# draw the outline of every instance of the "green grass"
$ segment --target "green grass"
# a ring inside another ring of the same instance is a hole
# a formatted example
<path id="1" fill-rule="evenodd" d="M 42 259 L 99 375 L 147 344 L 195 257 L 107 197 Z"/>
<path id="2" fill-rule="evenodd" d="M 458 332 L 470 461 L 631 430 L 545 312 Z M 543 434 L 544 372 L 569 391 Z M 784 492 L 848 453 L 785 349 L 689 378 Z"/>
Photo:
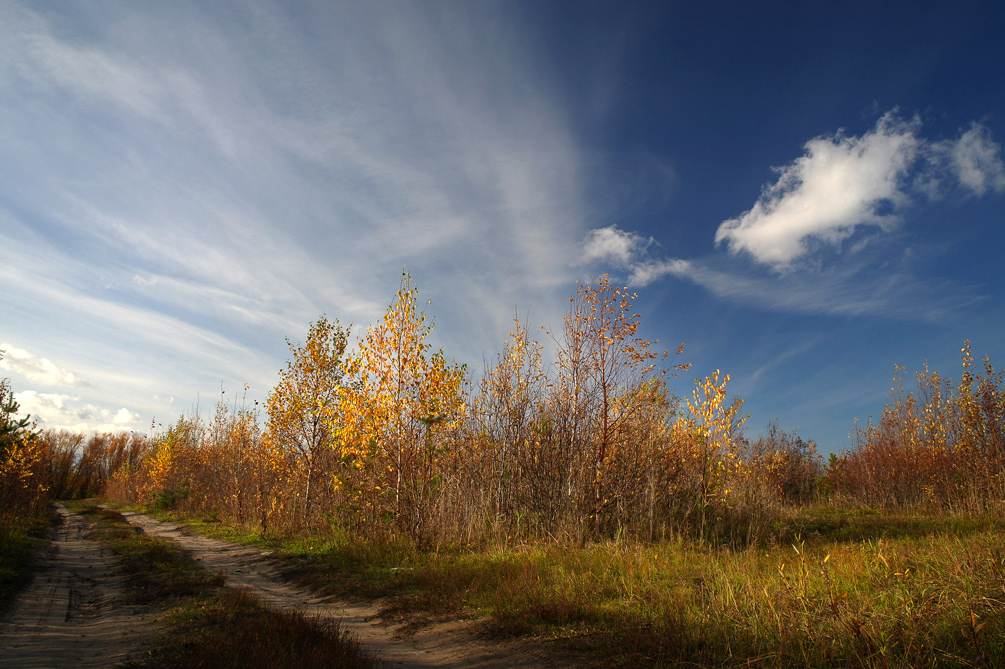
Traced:
<path id="1" fill-rule="evenodd" d="M 249 593 L 224 587 L 223 575 L 208 573 L 184 551 L 170 541 L 136 533 L 117 510 L 76 505 L 77 510 L 95 523 L 90 535 L 105 544 L 118 558 L 135 601 L 171 607 L 167 617 L 167 631 L 144 659 L 130 663 L 130 667 L 269 667 L 286 666 L 309 667 L 371 667 L 374 661 L 339 626 L 337 621 L 322 619 L 294 611 L 276 611 L 265 608 Z"/>
<path id="2" fill-rule="evenodd" d="M 818 509 L 794 514 L 776 528 L 775 545 L 731 550 L 682 541 L 645 545 L 631 542 L 568 546 L 546 543 L 506 548 L 418 552 L 404 544 L 370 543 L 335 536 L 252 539 L 284 556 L 291 577 L 340 597 L 386 597 L 386 613 L 420 623 L 431 615 L 474 614 L 485 616 L 485 634 L 498 637 L 537 635 L 587 661 L 624 666 L 714 665 L 719 666 L 1005 666 L 1005 522 L 997 519 L 965 519 L 934 515 L 888 514 L 877 511 Z M 217 537 L 228 533 L 213 522 Z"/>

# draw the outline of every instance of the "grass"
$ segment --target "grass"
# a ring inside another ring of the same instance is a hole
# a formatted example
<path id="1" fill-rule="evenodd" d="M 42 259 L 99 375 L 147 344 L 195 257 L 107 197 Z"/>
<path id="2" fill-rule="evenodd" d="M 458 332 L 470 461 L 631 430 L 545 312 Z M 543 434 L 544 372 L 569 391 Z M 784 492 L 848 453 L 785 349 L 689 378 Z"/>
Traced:
<path id="1" fill-rule="evenodd" d="M 373 666 L 373 661 L 346 632 L 342 631 L 337 621 L 322 619 L 296 611 L 278 611 L 265 608 L 248 592 L 224 587 L 223 575 L 208 573 L 184 551 L 170 541 L 136 533 L 120 513 L 111 509 L 76 505 L 80 512 L 95 523 L 91 536 L 107 545 L 117 557 L 130 585 L 135 601 L 171 607 L 167 615 L 168 629 L 144 659 L 126 665 L 132 667 L 274 667 L 278 666 L 363 668 Z"/>
<path id="2" fill-rule="evenodd" d="M 30 575 L 37 556 L 48 544 L 45 531 L 52 520 L 46 513 L 29 518 L 16 517 L 5 513 L 0 520 L 0 617 L 6 615 L 18 594 L 30 583 Z"/>
<path id="3" fill-rule="evenodd" d="M 264 608 L 255 598 L 243 590 L 222 589 L 212 597 L 195 600 L 173 610 L 169 615 L 170 631 L 165 641 L 143 661 L 131 666 L 165 668 L 186 667 L 271 669 L 275 667 L 335 667 L 349 669 L 371 667 L 373 662 L 335 620 L 313 617 L 298 611 L 275 611 Z"/>
<path id="4" fill-rule="evenodd" d="M 498 637 L 537 635 L 587 661 L 618 666 L 839 666 L 940 667 L 1005 666 L 1005 522 L 993 518 L 979 519 L 859 510 L 816 509 L 796 513 L 777 527 L 775 545 L 733 550 L 680 541 L 646 545 L 626 541 L 572 547 L 548 543 L 475 550 L 461 549 L 422 553 L 402 544 L 367 543 L 337 536 L 268 538 L 227 530 L 218 523 L 196 524 L 196 529 L 251 540 L 284 556 L 292 577 L 341 598 L 386 597 L 385 614 L 418 624 L 438 615 L 484 615 L 486 635 Z"/>

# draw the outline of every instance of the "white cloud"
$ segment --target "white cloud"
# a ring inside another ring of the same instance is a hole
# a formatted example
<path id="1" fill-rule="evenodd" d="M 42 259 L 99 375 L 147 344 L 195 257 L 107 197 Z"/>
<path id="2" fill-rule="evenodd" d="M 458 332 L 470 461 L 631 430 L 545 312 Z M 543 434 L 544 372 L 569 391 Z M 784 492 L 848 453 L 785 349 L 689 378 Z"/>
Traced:
<path id="1" fill-rule="evenodd" d="M 723 222 L 715 234 L 715 244 L 725 243 L 732 254 L 747 252 L 756 260 L 779 270 L 789 269 L 792 262 L 809 252 L 811 241 L 836 244 L 852 235 L 858 226 L 869 224 L 889 229 L 899 220 L 894 213 L 882 213 L 885 206 L 895 211 L 908 202 L 910 197 L 901 189 L 904 178 L 918 154 L 920 141 L 917 137 L 918 121 L 904 122 L 889 112 L 881 118 L 874 129 L 861 137 L 822 137 L 811 140 L 805 145 L 806 154 L 787 167 L 778 169 L 780 176 L 776 183 L 766 188 L 753 208 L 736 218 Z"/>
<path id="2" fill-rule="evenodd" d="M 36 357 L 26 350 L 4 343 L 0 345 L 0 351 L 4 351 L 3 356 L 0 360 L 0 367 L 12 373 L 20 374 L 32 381 L 49 386 L 75 386 L 88 385 L 81 378 L 69 371 L 59 367 L 46 358 Z"/>
<path id="3" fill-rule="evenodd" d="M 731 254 L 747 253 L 756 261 L 779 271 L 785 271 L 819 245 L 837 246 L 865 225 L 888 231 L 900 221 L 901 212 L 923 194 L 930 198 L 941 196 L 938 174 L 947 170 L 964 187 L 979 195 L 989 190 L 1005 191 L 1005 169 L 999 156 L 1000 147 L 992 141 L 988 129 L 976 123 L 956 141 L 930 142 L 919 136 L 920 120 L 899 120 L 895 109 L 880 118 L 874 129 L 857 138 L 838 134 L 832 137 L 819 137 L 805 143 L 806 154 L 785 167 L 777 169 L 780 178 L 768 187 L 750 210 L 719 225 L 714 243 L 726 245 Z"/>
<path id="4" fill-rule="evenodd" d="M 665 276 L 670 276 L 693 283 L 730 302 L 778 312 L 851 316 L 870 315 L 903 320 L 937 321 L 952 317 L 984 301 L 985 297 L 976 289 L 953 282 L 928 280 L 918 275 L 917 268 L 930 262 L 930 256 L 919 257 L 909 248 L 896 263 L 880 248 L 867 250 L 863 247 L 855 261 L 825 269 L 769 275 L 752 268 L 738 268 L 730 265 L 726 257 L 716 256 L 700 259 L 661 258 L 629 254 L 626 262 L 616 264 L 629 272 L 628 283 L 636 287 L 645 286 Z M 620 235 L 633 235 L 614 229 Z"/>
<path id="5" fill-rule="evenodd" d="M 650 249 L 659 244 L 652 238 L 646 238 L 636 233 L 619 229 L 616 225 L 595 229 L 588 232 L 583 241 L 580 262 L 609 264 L 619 269 L 628 271 L 628 283 L 633 286 L 644 286 L 668 274 L 687 274 L 688 263 L 680 259 L 659 259 L 651 257 Z"/>
<path id="6" fill-rule="evenodd" d="M 133 425 L 140 420 L 140 415 L 123 407 L 117 410 L 111 420 L 112 423 L 119 426 L 128 426 Z"/>
<path id="7" fill-rule="evenodd" d="M 610 262 L 626 268 L 634 262 L 639 255 L 644 253 L 651 244 L 655 243 L 652 238 L 647 239 L 635 233 L 623 231 L 613 225 L 608 227 L 596 229 L 589 231 L 584 240 L 581 258 L 582 262 Z"/>
<path id="8" fill-rule="evenodd" d="M 905 209 L 923 199 L 943 198 L 955 184 L 974 195 L 1005 191 L 1005 166 L 987 128 L 975 123 L 956 140 L 931 142 L 919 136 L 920 120 L 901 121 L 894 111 L 883 116 L 872 130 L 859 137 L 818 137 L 806 143 L 806 154 L 782 169 L 776 183 L 767 187 L 751 210 L 718 226 L 715 244 L 726 244 L 732 256 L 743 251 L 781 276 L 763 276 L 755 272 L 724 268 L 723 257 L 692 260 L 653 257 L 656 240 L 613 226 L 589 231 L 582 245 L 581 261 L 606 263 L 629 272 L 629 284 L 642 287 L 668 274 L 694 283 L 727 300 L 777 311 L 843 315 L 873 314 L 902 319 L 935 321 L 982 302 L 982 294 L 969 287 L 919 278 L 910 248 L 906 249 L 899 264 L 871 243 L 878 237 L 864 235 L 848 246 L 848 255 L 857 259 L 828 269 L 818 264 L 815 272 L 792 272 L 796 262 L 821 245 L 838 245 L 866 225 L 887 231 L 899 223 Z"/>
<path id="9" fill-rule="evenodd" d="M 984 195 L 989 189 L 998 193 L 1005 192 L 1005 168 L 1000 157 L 1001 147 L 993 141 L 989 129 L 975 122 L 968 131 L 963 134 L 959 140 L 950 146 L 952 165 L 961 184 L 973 191 L 977 196 Z"/>
<path id="10" fill-rule="evenodd" d="M 81 404 L 81 397 L 55 393 L 42 393 L 32 390 L 26 390 L 14 394 L 15 401 L 20 405 L 19 415 L 30 415 L 37 423 L 40 428 L 66 429 L 76 431 L 113 432 L 127 430 L 141 430 L 145 427 L 140 423 L 141 415 L 123 407 L 116 410 L 101 408 L 89 403 Z"/>
<path id="11" fill-rule="evenodd" d="M 685 260 L 676 258 L 661 260 L 648 260 L 632 264 L 628 282 L 633 286 L 645 286 L 666 275 L 672 275 L 680 277 L 688 277 L 691 271 L 691 263 Z"/>

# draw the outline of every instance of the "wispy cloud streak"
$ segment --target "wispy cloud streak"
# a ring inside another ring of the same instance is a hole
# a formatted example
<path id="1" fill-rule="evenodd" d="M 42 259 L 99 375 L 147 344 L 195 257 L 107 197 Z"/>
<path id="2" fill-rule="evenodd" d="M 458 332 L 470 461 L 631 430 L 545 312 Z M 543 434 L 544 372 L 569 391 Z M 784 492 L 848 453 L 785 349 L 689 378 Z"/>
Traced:
<path id="1" fill-rule="evenodd" d="M 207 7 L 177 3 L 148 8 L 61 7 L 45 13 L 11 1 L 0 7 L 0 161 L 9 167 L 0 174 L 0 207 L 4 289 L 21 293 L 0 299 L 0 306 L 105 322 L 122 329 L 117 338 L 142 342 L 142 348 L 205 361 L 204 369 L 262 379 L 278 367 L 284 335 L 296 339 L 321 312 L 361 326 L 380 315 L 404 266 L 435 303 L 441 341 L 468 360 L 494 350 L 516 308 L 531 309 L 537 323 L 553 320 L 573 275 L 576 241 L 582 234 L 580 157 L 562 108 L 541 73 L 535 50 L 521 36 L 519 14 L 488 5 L 402 6 L 392 13 L 363 3 L 307 11 L 264 2 Z M 12 344 L 53 339 L 42 317 L 0 331 Z M 173 373 L 165 355 L 153 355 L 154 376 L 167 379 Z M 175 383 L 161 393 L 193 396 Z"/>

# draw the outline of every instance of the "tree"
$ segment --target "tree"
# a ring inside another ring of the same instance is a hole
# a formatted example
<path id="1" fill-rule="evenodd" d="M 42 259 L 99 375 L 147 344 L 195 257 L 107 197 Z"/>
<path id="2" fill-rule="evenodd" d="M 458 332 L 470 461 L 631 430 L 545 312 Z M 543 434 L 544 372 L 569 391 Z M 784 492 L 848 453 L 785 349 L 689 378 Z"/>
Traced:
<path id="1" fill-rule="evenodd" d="M 636 295 L 624 287 L 613 286 L 604 274 L 589 285 L 580 285 L 570 301 L 571 305 L 564 319 L 564 337 L 558 354 L 560 403 L 566 405 L 572 448 L 586 458 L 595 533 L 600 532 L 602 512 L 612 501 L 606 479 L 607 469 L 618 453 L 631 439 L 631 426 L 636 417 L 650 401 L 652 394 L 642 390 L 660 386 L 649 383 L 653 377 L 663 379 L 669 370 L 657 368 L 657 361 L 668 357 L 665 350 L 661 355 L 652 349 L 652 342 L 636 335 L 641 316 L 633 311 Z"/>
<path id="2" fill-rule="evenodd" d="M 522 508 L 520 503 L 526 503 L 550 517 L 554 516 L 546 506 L 554 501 L 548 493 L 548 477 L 537 475 L 550 469 L 540 462 L 545 455 L 541 446 L 541 424 L 548 381 L 543 365 L 542 346 L 530 338 L 526 326 L 515 320 L 515 325 L 496 364 L 483 377 L 475 404 L 479 431 L 486 439 L 493 452 L 493 470 L 497 478 L 494 494 L 497 514 L 508 514 Z"/>
<path id="3" fill-rule="evenodd" d="M 395 299 L 378 323 L 370 327 L 352 364 L 354 384 L 352 407 L 345 412 L 354 416 L 354 433 L 351 440 L 358 448 L 353 454 L 359 469 L 366 469 L 372 475 L 360 493 L 369 497 L 375 510 L 381 508 L 406 528 L 420 542 L 424 541 L 430 500 L 438 477 L 436 471 L 444 437 L 456 426 L 467 410 L 462 390 L 466 376 L 466 368 L 447 361 L 442 351 L 431 352 L 431 345 L 426 341 L 433 328 L 417 308 L 417 289 L 411 283 L 411 277 L 405 272 Z"/>
<path id="4" fill-rule="evenodd" d="M 697 380 L 690 399 L 686 399 L 687 415 L 680 418 L 676 425 L 679 442 L 689 444 L 690 455 L 697 470 L 698 489 L 694 500 L 698 513 L 700 531 L 703 535 L 709 527 L 708 521 L 709 511 L 720 505 L 728 505 L 726 498 L 730 491 L 728 480 L 742 470 L 740 454 L 743 444 L 739 437 L 741 428 L 748 416 L 740 416 L 743 399 L 737 398 L 727 405 L 727 384 L 731 377 L 716 370 L 713 375 Z"/>
<path id="5" fill-rule="evenodd" d="M 4 455 L 11 446 L 27 436 L 33 433 L 34 424 L 28 414 L 22 417 L 17 416 L 20 407 L 14 398 L 9 378 L 0 379 L 0 458 Z M 2 360 L 4 351 L 0 349 L 0 360 Z"/>
<path id="6" fill-rule="evenodd" d="M 46 493 L 44 455 L 30 416 L 18 417 L 19 406 L 14 398 L 9 379 L 0 379 L 0 530 L 8 521 L 17 522 L 17 517 L 37 512 Z M 0 360 L 4 352 L 0 351 Z"/>
<path id="7" fill-rule="evenodd" d="M 268 430 L 272 439 L 282 447 L 288 448 L 297 458 L 303 474 L 303 512 L 306 519 L 312 514 L 320 463 L 326 453 L 330 455 L 334 442 L 332 424 L 339 422 L 346 369 L 343 360 L 350 330 L 323 315 L 309 327 L 306 344 L 295 346 L 286 339 L 292 355 L 267 401 Z"/>

